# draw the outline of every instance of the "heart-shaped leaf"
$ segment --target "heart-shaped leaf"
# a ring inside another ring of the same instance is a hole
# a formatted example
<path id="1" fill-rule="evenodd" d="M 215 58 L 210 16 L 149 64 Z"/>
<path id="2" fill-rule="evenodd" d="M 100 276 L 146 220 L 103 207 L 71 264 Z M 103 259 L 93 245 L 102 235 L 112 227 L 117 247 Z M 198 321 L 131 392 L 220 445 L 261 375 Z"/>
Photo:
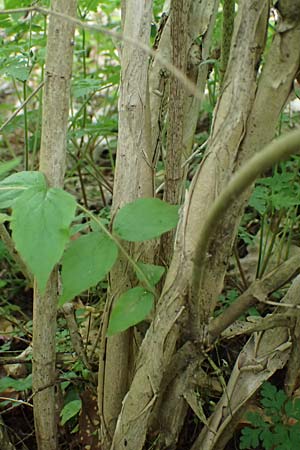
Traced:
<path id="1" fill-rule="evenodd" d="M 69 229 L 75 213 L 76 205 L 75 199 L 69 194 L 58 188 L 52 188 L 48 189 L 44 186 L 31 188 L 22 193 L 13 204 L 13 209 L 11 225 L 13 239 L 16 245 L 16 248 L 29 268 L 37 279 L 38 289 L 43 293 L 50 274 L 55 265 L 60 259 L 63 253 L 65 246 L 69 239 Z"/>

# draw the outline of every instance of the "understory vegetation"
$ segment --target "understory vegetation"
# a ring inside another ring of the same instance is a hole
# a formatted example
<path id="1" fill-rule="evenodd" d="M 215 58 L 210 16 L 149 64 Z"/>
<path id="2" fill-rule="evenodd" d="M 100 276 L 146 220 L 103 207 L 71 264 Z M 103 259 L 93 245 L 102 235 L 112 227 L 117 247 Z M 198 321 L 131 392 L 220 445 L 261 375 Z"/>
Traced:
<path id="1" fill-rule="evenodd" d="M 300 0 L 282 0 L 274 6 L 267 0 L 216 1 L 163 0 L 52 0 L 0 0 L 0 446 L 4 450 L 100 449 L 105 450 L 222 450 L 237 449 L 298 450 L 300 439 L 299 340 L 300 236 Z"/>

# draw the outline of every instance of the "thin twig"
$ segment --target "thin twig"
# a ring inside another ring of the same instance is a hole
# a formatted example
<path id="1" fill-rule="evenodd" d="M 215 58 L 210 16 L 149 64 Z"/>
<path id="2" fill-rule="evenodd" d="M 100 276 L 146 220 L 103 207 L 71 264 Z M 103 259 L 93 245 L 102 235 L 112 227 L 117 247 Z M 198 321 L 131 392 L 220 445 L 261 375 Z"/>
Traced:
<path id="1" fill-rule="evenodd" d="M 0 128 L 0 133 L 18 114 L 29 102 L 37 93 L 43 86 L 45 82 L 43 80 L 37 87 L 16 110 L 2 125 Z"/>
<path id="2" fill-rule="evenodd" d="M 24 405 L 28 406 L 32 408 L 33 408 L 33 405 L 28 402 L 20 400 L 19 400 L 12 398 L 8 398 L 0 396 L 0 400 L 5 401 L 13 402 Z"/>
<path id="3" fill-rule="evenodd" d="M 90 24 L 84 22 L 80 20 L 64 14 L 44 8 L 36 6 L 31 6 L 33 7 L 0 10 L 0 14 L 10 14 L 21 13 L 38 12 L 45 15 L 52 15 L 68 21 L 79 27 L 90 30 L 90 31 L 99 32 L 109 36 L 119 41 L 125 41 L 141 50 L 151 57 L 155 57 L 157 61 L 159 61 L 161 65 L 171 72 L 173 76 L 179 80 L 189 93 L 201 101 L 202 97 L 199 93 L 196 85 L 187 78 L 186 75 L 154 50 L 137 39 L 132 38 L 121 33 L 118 33 L 98 25 Z"/>

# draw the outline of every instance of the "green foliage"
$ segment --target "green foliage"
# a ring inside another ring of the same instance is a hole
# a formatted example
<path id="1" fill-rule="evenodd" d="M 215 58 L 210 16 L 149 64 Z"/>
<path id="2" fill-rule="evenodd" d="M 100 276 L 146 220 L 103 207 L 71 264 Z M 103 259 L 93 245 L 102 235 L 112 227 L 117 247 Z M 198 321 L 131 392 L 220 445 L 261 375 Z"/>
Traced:
<path id="1" fill-rule="evenodd" d="M 31 6 L 32 2 L 31 0 L 22 0 L 18 1 L 14 0 L 6 0 L 4 1 L 5 9 L 11 9 L 19 7 L 24 7 Z"/>
<path id="2" fill-rule="evenodd" d="M 236 289 L 231 289 L 226 292 L 226 295 L 222 294 L 219 297 L 219 301 L 223 306 L 223 308 L 226 308 L 232 304 L 238 298 L 239 294 L 238 290 Z"/>
<path id="3" fill-rule="evenodd" d="M 286 209 L 300 204 L 300 198 L 299 177 L 297 173 L 299 162 L 299 157 L 293 157 L 293 161 L 280 164 L 280 170 L 277 170 L 272 177 L 266 177 L 257 181 L 256 186 L 249 201 L 249 205 L 257 210 L 262 215 L 269 211 L 276 210 Z"/>
<path id="4" fill-rule="evenodd" d="M 33 172 L 28 171 L 26 172 L 21 172 L 13 174 L 6 178 L 0 182 L 0 208 L 6 208 L 11 207 L 17 198 L 25 192 L 23 191 L 28 189 L 33 188 L 44 190 L 46 189 L 46 182 L 45 178 L 41 172 L 31 171 Z"/>
<path id="5" fill-rule="evenodd" d="M 257 184 L 249 200 L 249 206 L 253 207 L 257 211 L 262 215 L 264 214 L 266 210 L 268 205 L 269 195 L 269 191 L 266 186 L 261 186 Z"/>
<path id="6" fill-rule="evenodd" d="M 79 1 L 79 5 L 81 8 L 85 8 L 88 11 L 97 11 L 97 8 L 99 4 L 99 0 L 81 0 Z M 102 3 L 101 1 L 100 3 Z"/>
<path id="7" fill-rule="evenodd" d="M 290 400 L 282 390 L 278 390 L 275 386 L 268 382 L 263 384 L 261 391 L 261 403 L 264 408 L 264 417 L 257 412 L 248 413 L 247 418 L 251 423 L 252 427 L 245 427 L 242 431 L 240 442 L 240 449 L 256 448 L 261 444 L 265 450 L 298 450 L 300 439 L 300 399 Z"/>
<path id="8" fill-rule="evenodd" d="M 140 286 L 134 288 L 127 291 L 119 297 L 111 313 L 107 335 L 109 336 L 125 330 L 145 319 L 148 315 L 153 307 L 154 299 L 153 293 Z M 148 283 L 153 287 L 159 282 L 165 270 L 164 267 L 138 262 L 137 265 L 140 270 L 136 270 L 136 274 L 139 281 Z"/>
<path id="9" fill-rule="evenodd" d="M 100 0 L 101 8 L 108 16 L 110 14 L 118 8 L 120 7 L 120 0 Z M 98 3 L 99 5 L 99 0 Z"/>
<path id="10" fill-rule="evenodd" d="M 31 374 L 26 377 L 27 378 L 22 378 L 16 379 L 9 377 L 4 377 L 0 379 L 0 392 L 4 392 L 7 389 L 13 389 L 18 392 L 27 390 L 32 388 L 32 376 Z"/>
<path id="11" fill-rule="evenodd" d="M 163 7 L 165 2 L 165 0 L 154 0 L 153 3 L 153 13 L 154 17 L 158 19 L 159 14 L 163 11 Z"/>
<path id="12" fill-rule="evenodd" d="M 21 82 L 27 81 L 28 78 L 30 73 L 30 69 L 27 65 L 27 62 L 25 61 L 21 58 L 13 58 L 13 59 L 2 61 L 0 73 L 7 76 L 10 76 L 17 79 L 19 81 L 23 81 Z"/>
<path id="13" fill-rule="evenodd" d="M 59 301 L 59 306 L 100 282 L 109 273 L 117 258 L 118 252 L 117 239 L 104 229 L 105 225 L 91 214 L 96 224 L 91 232 L 71 241 L 65 250 L 72 234 L 76 203 L 73 197 L 61 189 L 48 188 L 43 173 L 27 171 L 11 175 L 0 182 L 0 207 L 12 207 L 12 217 L 2 213 L 2 221 L 11 220 L 12 236 L 18 251 L 37 280 L 39 290 L 43 294 L 50 274 L 56 264 L 61 262 L 62 292 Z M 158 199 L 147 198 L 137 200 L 120 209 L 114 222 L 113 230 L 121 237 L 130 241 L 140 241 L 156 237 L 176 226 L 178 219 L 178 207 L 170 205 Z M 111 316 L 108 334 L 113 334 L 124 330 L 146 318 L 153 306 L 154 294 L 139 286 L 124 293 L 118 300 Z M 160 280 L 164 272 L 164 267 L 139 262 L 134 264 L 138 280 L 148 285 L 150 291 Z M 76 232 L 86 228 L 86 224 L 76 224 Z M 103 229 L 99 229 L 100 224 Z"/>
<path id="14" fill-rule="evenodd" d="M 138 286 L 127 291 L 119 297 L 112 311 L 107 332 L 107 337 L 125 330 L 145 319 L 148 315 L 153 307 L 154 299 L 154 295 L 143 288 L 143 287 Z"/>
<path id="15" fill-rule="evenodd" d="M 235 301 L 239 296 L 240 295 L 238 290 L 236 289 L 229 289 L 226 293 L 219 296 L 219 300 L 220 306 L 216 313 L 217 316 L 223 313 L 225 309 L 227 309 L 230 305 L 234 303 Z M 260 314 L 259 313 L 255 307 L 250 307 L 247 312 L 247 315 L 256 316 L 260 316 Z M 243 315 L 238 319 L 241 320 L 245 320 L 245 315 Z"/>
<path id="16" fill-rule="evenodd" d="M 75 399 L 65 404 L 63 408 L 60 413 L 61 420 L 61 424 L 62 426 L 68 421 L 75 416 L 81 411 L 82 403 L 81 399 Z"/>
<path id="17" fill-rule="evenodd" d="M 138 267 L 142 270 L 144 276 L 139 272 L 141 271 L 136 271 L 136 273 L 138 280 L 142 282 L 146 279 L 151 286 L 155 286 L 160 280 L 165 271 L 165 268 L 161 266 L 150 264 L 145 264 L 141 262 L 137 262 Z"/>
<path id="18" fill-rule="evenodd" d="M 85 78 L 81 78 L 74 81 L 72 85 L 72 93 L 73 97 L 78 98 L 83 97 L 90 94 L 95 92 L 100 89 L 101 86 L 98 79 L 96 79 L 87 77 Z"/>
<path id="19" fill-rule="evenodd" d="M 295 82 L 294 84 L 294 92 L 297 98 L 300 99 L 300 89 L 299 84 L 298 86 Z"/>
<path id="20" fill-rule="evenodd" d="M 69 239 L 69 228 L 74 216 L 76 207 L 76 203 L 73 197 L 69 194 L 60 189 L 54 188 L 48 189 L 45 185 L 31 188 L 22 193 L 13 204 L 13 209 L 11 225 L 13 238 L 18 251 L 29 268 L 36 277 L 38 286 L 41 293 L 45 291 L 47 281 L 53 268 L 59 261 L 63 253 L 65 246 Z"/>
<path id="21" fill-rule="evenodd" d="M 178 221 L 178 206 L 170 205 L 156 198 L 143 198 L 135 201 L 124 206 L 117 214 L 113 224 L 113 231 L 121 237 L 121 238 L 131 242 L 136 242 L 148 240 L 155 238 L 175 227 Z"/>
<path id="22" fill-rule="evenodd" d="M 6 162 L 1 163 L 0 166 L 0 178 L 1 178 L 8 172 L 9 172 L 17 166 L 20 162 L 20 158 L 16 158 Z"/>
<path id="23" fill-rule="evenodd" d="M 118 253 L 118 249 L 115 243 L 106 235 L 102 232 L 96 231 L 83 236 L 72 242 L 64 254 L 61 262 L 62 266 L 62 283 L 63 289 L 62 294 L 59 300 L 59 305 L 63 305 L 66 301 L 71 300 L 77 295 L 89 288 L 94 286 L 105 277 L 116 261 Z"/>

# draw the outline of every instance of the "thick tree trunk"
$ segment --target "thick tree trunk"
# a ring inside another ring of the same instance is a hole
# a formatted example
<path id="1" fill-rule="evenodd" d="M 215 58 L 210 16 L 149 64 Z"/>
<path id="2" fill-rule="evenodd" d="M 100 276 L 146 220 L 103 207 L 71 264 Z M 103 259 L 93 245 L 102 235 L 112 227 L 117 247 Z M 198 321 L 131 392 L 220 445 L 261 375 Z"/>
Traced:
<path id="1" fill-rule="evenodd" d="M 64 179 L 66 152 L 66 139 L 68 119 L 70 82 L 72 69 L 73 47 L 74 25 L 64 20 L 50 15 L 49 22 L 43 103 L 42 132 L 40 158 L 40 170 L 45 174 L 50 186 L 62 188 Z M 39 450 L 57 450 L 57 413 L 55 407 L 55 392 L 56 372 L 55 368 L 56 356 L 55 339 L 58 284 L 57 270 L 54 270 L 48 282 L 45 294 L 40 296 L 35 283 L 33 317 L 33 395 L 35 428 L 38 446 Z M 73 0 L 53 0 L 50 6 L 53 10 L 70 16 L 75 17 L 77 2 Z"/>

